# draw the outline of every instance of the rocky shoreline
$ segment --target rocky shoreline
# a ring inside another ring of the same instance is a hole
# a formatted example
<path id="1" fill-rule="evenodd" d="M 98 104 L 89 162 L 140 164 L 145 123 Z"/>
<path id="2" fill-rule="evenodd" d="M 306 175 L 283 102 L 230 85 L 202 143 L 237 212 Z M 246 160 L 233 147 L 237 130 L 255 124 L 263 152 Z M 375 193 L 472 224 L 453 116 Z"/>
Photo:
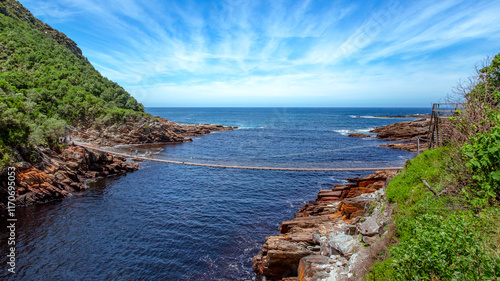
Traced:
<path id="1" fill-rule="evenodd" d="M 383 144 L 380 146 L 396 149 L 407 150 L 413 152 L 417 152 L 418 148 L 421 151 L 428 149 L 429 145 L 425 140 L 429 138 L 430 119 L 425 118 L 412 121 L 400 122 L 382 127 L 377 127 L 369 131 L 372 133 L 377 133 L 376 138 L 395 142 L 399 143 Z M 350 137 L 371 137 L 370 135 L 356 133 L 347 135 Z M 417 138 L 423 139 L 420 143 L 420 147 L 418 147 Z"/>
<path id="2" fill-rule="evenodd" d="M 138 169 L 138 164 L 133 162 L 127 162 L 125 158 L 118 157 L 105 153 L 91 151 L 75 146 L 68 146 L 57 151 L 46 149 L 40 149 L 36 156 L 36 164 L 25 162 L 19 162 L 15 164 L 16 174 L 16 205 L 30 205 L 40 203 L 45 203 L 54 200 L 70 196 L 75 193 L 86 189 L 85 182 L 89 179 L 122 175 L 128 172 L 134 171 Z M 5 207 L 5 202 L 0 202 L 0 208 Z M 6 192 L 6 189 L 2 189 L 2 193 Z"/>
<path id="3" fill-rule="evenodd" d="M 392 240 L 394 230 L 389 224 L 392 211 L 392 207 L 385 198 L 385 189 L 389 181 L 399 171 L 380 171 L 363 178 L 347 179 L 349 183 L 345 185 L 337 184 L 330 189 L 319 191 L 316 200 L 308 203 L 297 212 L 293 220 L 282 222 L 279 235 L 266 237 L 261 253 L 254 257 L 253 271 L 266 280 L 303 281 L 336 280 L 363 280 L 363 276 L 368 272 L 371 265 L 387 247 Z M 417 152 L 417 138 L 428 139 L 430 120 L 421 115 L 406 115 L 404 116 L 377 116 L 381 117 L 417 117 L 422 118 L 412 121 L 400 122 L 382 127 L 373 128 L 370 133 L 377 133 L 376 138 L 396 142 L 380 146 Z M 347 136 L 364 138 L 373 136 L 360 133 L 355 133 Z M 427 142 L 420 142 L 420 152 L 428 148 Z"/>
<path id="4" fill-rule="evenodd" d="M 331 189 L 319 191 L 316 200 L 305 205 L 295 214 L 295 218 L 289 221 L 282 222 L 279 235 L 266 237 L 261 253 L 254 257 L 254 263 L 253 267 L 256 273 L 267 280 L 309 281 L 318 280 L 362 280 L 372 263 L 387 246 L 391 237 L 392 230 L 388 225 L 393 207 L 385 200 L 385 189 L 387 184 L 398 171 L 380 171 L 363 178 L 346 179 L 351 183 L 345 185 L 337 184 Z"/>
<path id="5" fill-rule="evenodd" d="M 153 118 L 144 118 L 139 120 L 129 121 L 122 124 L 116 124 L 108 127 L 96 126 L 82 127 L 71 131 L 71 139 L 103 146 L 112 146 L 122 144 L 136 144 L 159 143 L 179 143 L 192 141 L 191 137 L 197 137 L 217 131 L 227 131 L 236 129 L 237 127 L 224 126 L 213 124 L 183 124 L 169 121 L 158 116 Z"/>
<path id="6" fill-rule="evenodd" d="M 16 154 L 17 161 L 15 165 L 16 171 L 16 205 L 29 205 L 47 202 L 67 197 L 86 189 L 85 181 L 99 177 L 112 177 L 121 175 L 138 169 L 139 165 L 135 162 L 103 152 L 98 152 L 72 145 L 72 141 L 82 141 L 97 145 L 140 144 L 167 143 L 178 143 L 191 141 L 193 136 L 201 136 L 212 132 L 233 130 L 236 128 L 212 124 L 183 124 L 171 122 L 161 117 L 156 117 L 157 121 L 145 118 L 137 122 L 129 122 L 105 128 L 80 126 L 71 130 L 66 143 L 52 148 L 40 147 L 36 149 L 36 153 L 29 153 L 19 148 Z M 5 208 L 8 195 L 7 182 L 0 182 L 0 209 Z"/>

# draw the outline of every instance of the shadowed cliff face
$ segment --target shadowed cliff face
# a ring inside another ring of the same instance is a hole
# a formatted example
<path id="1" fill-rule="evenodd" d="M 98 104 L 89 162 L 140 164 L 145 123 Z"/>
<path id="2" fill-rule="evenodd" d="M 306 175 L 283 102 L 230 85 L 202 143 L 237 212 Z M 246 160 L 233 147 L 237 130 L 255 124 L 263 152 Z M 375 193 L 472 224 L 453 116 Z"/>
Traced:
<path id="1" fill-rule="evenodd" d="M 37 29 L 42 32 L 48 37 L 52 38 L 57 41 L 60 45 L 64 46 L 69 49 L 72 53 L 81 58 L 83 58 L 82 51 L 73 40 L 69 39 L 65 34 L 58 31 L 52 28 L 52 27 L 33 16 L 33 14 L 22 5 L 18 2 L 13 0 L 0 0 L 0 13 L 20 21 L 22 21 L 32 25 Z"/>
<path id="2" fill-rule="evenodd" d="M 74 193 L 85 189 L 85 181 L 94 178 L 121 175 L 139 168 L 137 163 L 127 162 L 122 158 L 105 153 L 93 152 L 79 147 L 69 146 L 58 151 L 46 149 L 39 149 L 33 164 L 25 161 L 16 163 L 16 204 L 21 205 L 28 205 L 47 202 L 69 196 Z M 0 208 L 4 208 L 6 203 L 7 196 L 1 196 Z M 0 194 L 6 194 L 7 190 L 7 186 L 3 183 L 0 187 Z"/>

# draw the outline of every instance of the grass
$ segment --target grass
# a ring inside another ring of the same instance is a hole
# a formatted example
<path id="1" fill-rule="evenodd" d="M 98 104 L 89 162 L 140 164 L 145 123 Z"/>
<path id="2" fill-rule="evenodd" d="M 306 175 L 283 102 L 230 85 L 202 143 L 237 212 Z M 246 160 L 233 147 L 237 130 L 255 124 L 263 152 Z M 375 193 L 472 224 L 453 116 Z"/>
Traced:
<path id="1" fill-rule="evenodd" d="M 390 247 L 385 260 L 375 263 L 366 277 L 367 280 L 500 280 L 500 217 L 500 206 L 494 204 L 484 207 L 480 212 L 470 206 L 467 198 L 445 193 L 437 197 L 422 183 L 422 179 L 426 180 L 436 192 L 442 191 L 453 179 L 445 172 L 448 161 L 446 148 L 442 148 L 425 152 L 408 163 L 403 171 L 392 180 L 387 189 L 387 197 L 389 201 L 397 205 L 393 221 L 396 227 L 396 238 L 398 242 Z"/>

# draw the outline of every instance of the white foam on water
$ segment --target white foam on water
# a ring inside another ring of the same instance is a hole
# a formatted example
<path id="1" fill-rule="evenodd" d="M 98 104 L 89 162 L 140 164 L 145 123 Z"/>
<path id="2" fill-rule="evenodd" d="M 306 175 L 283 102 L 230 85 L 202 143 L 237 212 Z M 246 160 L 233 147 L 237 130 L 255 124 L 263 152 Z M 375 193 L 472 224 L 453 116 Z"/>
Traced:
<path id="1" fill-rule="evenodd" d="M 349 134 L 351 131 L 349 130 L 333 130 L 333 131 L 338 133 L 342 135 L 346 135 L 345 136 Z"/>
<path id="2" fill-rule="evenodd" d="M 345 136 L 349 135 L 347 134 L 358 133 L 362 133 L 370 135 L 377 135 L 374 133 L 369 132 L 375 128 L 371 127 L 371 128 L 357 129 L 349 130 L 345 129 L 339 130 L 333 130 L 333 131 Z"/>
<path id="3" fill-rule="evenodd" d="M 263 129 L 267 127 L 265 126 L 258 126 L 260 127 L 254 126 L 236 126 L 239 127 L 235 130 L 244 129 Z"/>

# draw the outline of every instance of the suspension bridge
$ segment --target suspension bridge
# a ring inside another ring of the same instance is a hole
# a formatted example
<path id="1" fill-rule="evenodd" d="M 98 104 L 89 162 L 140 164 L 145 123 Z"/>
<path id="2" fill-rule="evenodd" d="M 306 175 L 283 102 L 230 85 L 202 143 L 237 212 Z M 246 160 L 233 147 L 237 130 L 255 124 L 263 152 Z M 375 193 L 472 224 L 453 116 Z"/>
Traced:
<path id="1" fill-rule="evenodd" d="M 341 171 L 369 171 L 392 170 L 400 170 L 404 167 L 360 167 L 352 168 L 354 167 L 336 168 L 318 168 L 282 167 L 271 167 L 251 166 L 229 165 L 213 164 L 171 160 L 142 156 L 137 156 L 139 155 L 132 156 L 128 154 L 113 151 L 91 144 L 79 142 L 74 141 L 74 145 L 87 149 L 107 153 L 126 158 L 131 158 L 140 160 L 167 163 L 172 164 L 193 166 L 206 167 L 230 169 L 259 170 L 289 171 L 309 171 L 313 172 L 318 171 L 318 172 Z"/>

